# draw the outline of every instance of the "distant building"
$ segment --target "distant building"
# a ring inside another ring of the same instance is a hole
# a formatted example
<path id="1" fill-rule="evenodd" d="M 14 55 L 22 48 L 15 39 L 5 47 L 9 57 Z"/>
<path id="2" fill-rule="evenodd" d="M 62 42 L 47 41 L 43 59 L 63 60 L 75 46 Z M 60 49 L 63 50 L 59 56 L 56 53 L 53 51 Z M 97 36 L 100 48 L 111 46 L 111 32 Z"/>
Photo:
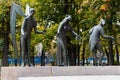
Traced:
<path id="1" fill-rule="evenodd" d="M 37 56 L 41 56 L 43 47 L 42 43 L 38 43 L 35 47 L 35 48 L 37 52 Z"/>

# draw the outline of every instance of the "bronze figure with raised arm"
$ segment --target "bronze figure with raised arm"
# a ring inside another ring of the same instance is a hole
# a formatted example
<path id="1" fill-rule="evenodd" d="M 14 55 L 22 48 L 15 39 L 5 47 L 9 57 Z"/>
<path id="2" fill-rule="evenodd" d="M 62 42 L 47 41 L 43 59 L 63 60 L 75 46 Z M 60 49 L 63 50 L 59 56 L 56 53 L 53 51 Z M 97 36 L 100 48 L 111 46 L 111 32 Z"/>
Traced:
<path id="1" fill-rule="evenodd" d="M 58 28 L 57 35 L 57 66 L 67 66 L 68 65 L 67 56 L 66 43 L 66 38 L 67 32 L 71 32 L 75 37 L 80 38 L 80 36 L 72 30 L 72 29 L 69 23 L 72 19 L 71 15 L 67 15 L 60 23 Z"/>
<path id="2" fill-rule="evenodd" d="M 104 38 L 109 39 L 109 38 L 114 40 L 115 39 L 111 36 L 106 35 L 104 31 L 103 27 L 105 24 L 105 20 L 103 19 L 101 19 L 98 25 L 97 25 L 90 29 L 89 34 L 90 34 L 89 43 L 90 49 L 93 53 L 93 64 L 94 66 L 101 65 L 102 65 L 102 59 L 104 55 L 103 49 L 101 44 L 100 43 L 100 36 L 102 36 Z M 97 49 L 100 53 L 100 55 L 99 60 L 97 65 Z"/>
<path id="3" fill-rule="evenodd" d="M 28 60 L 28 65 L 31 66 L 32 66 L 30 59 L 30 40 L 31 36 L 30 38 L 31 34 L 32 28 L 34 28 L 35 33 L 42 34 L 46 31 L 44 30 L 45 31 L 40 31 L 36 30 L 37 23 L 34 19 L 33 17 L 35 10 L 32 8 L 30 8 L 29 11 L 29 15 L 28 15 L 24 18 L 21 30 L 21 49 L 22 53 L 21 51 L 22 59 L 22 65 L 20 66 L 25 66 L 26 64 L 25 60 L 26 62 L 25 58 L 26 60 L 26 56 Z"/>

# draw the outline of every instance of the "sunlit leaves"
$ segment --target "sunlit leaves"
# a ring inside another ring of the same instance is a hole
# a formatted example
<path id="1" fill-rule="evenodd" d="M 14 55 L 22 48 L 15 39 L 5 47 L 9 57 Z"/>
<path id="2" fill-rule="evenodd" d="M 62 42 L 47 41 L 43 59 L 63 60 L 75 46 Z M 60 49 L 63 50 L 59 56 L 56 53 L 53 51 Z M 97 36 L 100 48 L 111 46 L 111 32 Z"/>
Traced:
<path id="1" fill-rule="evenodd" d="M 101 5 L 100 10 L 105 11 L 106 11 L 106 5 L 104 4 L 105 5 Z"/>
<path id="2" fill-rule="evenodd" d="M 57 31 L 58 24 L 57 26 L 57 24 L 53 24 L 50 28 L 47 28 L 45 33 L 43 34 L 35 34 L 33 31 L 32 33 L 31 37 L 32 35 L 31 39 L 32 37 L 31 44 L 31 45 L 35 45 L 41 42 L 42 43 L 45 50 L 47 50 L 51 49 L 50 46 L 51 48 L 50 44 L 52 40 L 53 40 L 55 35 L 56 35 Z M 41 26 L 40 28 L 39 26 L 39 30 L 43 30 L 43 27 L 45 26 Z"/>
<path id="3" fill-rule="evenodd" d="M 6 20 L 6 18 L 4 18 L 9 16 L 10 7 L 10 3 L 9 3 L 5 1 L 0 1 L 0 6 L 1 4 L 0 9 L 0 21 Z"/>
<path id="4" fill-rule="evenodd" d="M 46 20 L 48 19 L 53 21 L 57 24 L 53 24 L 50 28 L 47 29 L 45 34 L 35 34 L 33 29 L 31 39 L 31 45 L 33 46 L 41 42 L 43 43 L 45 49 L 48 50 L 50 49 L 50 43 L 56 34 L 58 25 L 61 20 L 63 19 L 66 14 L 64 14 L 64 0 L 7 0 L 11 2 L 6 2 L 6 0 L 2 0 L 0 0 L 0 22 L 3 20 L 6 21 L 9 16 L 10 9 L 10 5 L 12 1 L 15 1 L 20 4 L 24 12 L 26 8 L 26 4 L 27 4 L 31 5 L 29 6 L 35 9 L 35 13 L 34 17 L 37 22 L 38 26 L 41 26 L 37 28 L 39 29 L 37 30 L 43 30 L 45 25 L 44 25 Z M 82 41 L 85 41 L 88 48 L 88 43 L 89 35 L 88 33 L 89 29 L 98 23 L 100 17 L 103 17 L 109 19 L 110 16 L 111 18 L 109 10 L 112 6 L 109 6 L 108 1 L 107 3 L 105 2 L 109 0 L 75 0 L 70 2 L 73 2 L 68 5 L 72 5 L 69 10 L 68 13 L 72 15 L 73 19 L 72 24 L 73 28 L 75 31 L 79 31 L 78 28 L 78 27 L 83 31 L 79 32 L 82 37 Z M 16 30 L 18 34 L 17 35 L 17 40 L 21 39 L 20 38 L 20 31 L 22 23 L 23 18 L 19 17 L 18 19 L 17 17 L 17 26 L 18 24 L 17 30 Z M 118 0 L 114 0 L 115 2 L 114 10 L 117 10 L 119 13 L 120 7 L 119 9 L 120 1 Z M 119 27 L 119 26 L 114 25 L 113 30 L 116 32 L 120 32 Z M 120 22 L 119 15 L 117 13 L 118 17 L 117 17 Z M 106 25 L 105 30 L 107 30 L 109 26 L 107 27 Z M 1 22 L 0 24 L 0 28 L 4 26 L 1 26 Z M 73 42 L 77 43 L 79 42 L 75 41 Z M 108 22 L 107 24 L 109 24 Z"/>

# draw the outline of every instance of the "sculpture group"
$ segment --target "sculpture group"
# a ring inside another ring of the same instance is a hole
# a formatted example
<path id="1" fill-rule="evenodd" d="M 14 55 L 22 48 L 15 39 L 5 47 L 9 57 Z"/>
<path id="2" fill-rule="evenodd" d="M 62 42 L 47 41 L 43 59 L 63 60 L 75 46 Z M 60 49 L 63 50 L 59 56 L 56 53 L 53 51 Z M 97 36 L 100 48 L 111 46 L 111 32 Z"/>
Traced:
<path id="1" fill-rule="evenodd" d="M 26 61 L 25 60 L 27 56 L 28 64 L 29 66 L 33 66 L 30 61 L 30 37 L 32 29 L 34 29 L 35 33 L 42 34 L 44 34 L 46 31 L 47 30 L 41 31 L 36 30 L 36 27 L 37 23 L 33 17 L 35 12 L 35 10 L 34 9 L 29 7 L 29 5 L 26 5 L 26 13 L 22 13 L 24 12 L 22 11 L 20 6 L 14 3 L 12 3 L 11 7 L 10 24 L 12 39 L 12 41 L 15 53 L 16 53 L 16 56 L 18 56 L 18 50 L 16 45 L 15 32 L 15 26 L 16 18 L 16 14 L 19 14 L 24 17 L 24 18 L 21 29 L 21 53 L 22 61 L 22 65 L 21 65 L 22 67 L 26 65 Z M 72 20 L 72 19 L 71 15 L 66 15 L 64 19 L 60 22 L 57 33 L 57 45 L 56 62 L 57 66 L 68 66 L 67 52 L 66 43 L 67 42 L 66 37 L 67 32 L 71 32 L 76 38 L 80 39 L 80 36 L 76 33 L 75 33 L 70 24 L 70 23 Z M 93 61 L 95 66 L 100 65 L 102 65 L 102 59 L 104 55 L 104 53 L 102 47 L 100 43 L 100 36 L 104 37 L 105 38 L 115 39 L 111 36 L 109 36 L 105 35 L 103 28 L 103 27 L 105 24 L 105 20 L 103 19 L 101 19 L 98 25 L 97 25 L 90 29 L 89 33 L 90 35 L 89 41 L 90 49 L 93 53 Z M 97 65 L 97 49 L 100 53 L 100 57 Z"/>

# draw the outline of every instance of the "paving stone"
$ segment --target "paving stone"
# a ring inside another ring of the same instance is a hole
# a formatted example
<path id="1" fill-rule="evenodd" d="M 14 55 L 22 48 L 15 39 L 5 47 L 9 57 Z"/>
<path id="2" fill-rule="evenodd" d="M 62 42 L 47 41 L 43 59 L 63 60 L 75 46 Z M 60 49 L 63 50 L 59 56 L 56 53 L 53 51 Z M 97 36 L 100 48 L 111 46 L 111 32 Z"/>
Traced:
<path id="1" fill-rule="evenodd" d="M 17 80 L 120 80 L 120 76 L 116 75 L 98 75 L 100 76 L 96 75 L 86 75 L 88 76 L 83 75 L 81 76 L 56 76 L 42 77 L 32 77 L 20 78 Z"/>
<path id="2" fill-rule="evenodd" d="M 64 67 L 66 66 L 60 67 L 59 67 L 55 66 L 57 67 L 52 67 L 52 72 L 53 76 L 69 76 L 73 75 L 71 76 L 76 75 L 85 75 L 85 67 L 83 66 L 72 66 L 66 67 L 68 66 Z"/>
<path id="3" fill-rule="evenodd" d="M 51 74 L 51 67 L 2 67 L 1 70 L 1 80 L 16 80 L 20 77 L 33 77 L 46 76 L 50 76 Z"/>
<path id="4" fill-rule="evenodd" d="M 89 75 L 120 75 L 120 66 L 87 66 L 86 69 L 86 74 Z"/>
<path id="5" fill-rule="evenodd" d="M 41 76 L 43 77 L 48 76 L 46 77 L 51 76 L 77 76 L 92 75 L 119 75 L 120 77 L 120 66 L 40 66 L 38 67 L 1 67 L 1 80 L 18 80 L 18 78 L 23 77 L 41 77 Z"/>

